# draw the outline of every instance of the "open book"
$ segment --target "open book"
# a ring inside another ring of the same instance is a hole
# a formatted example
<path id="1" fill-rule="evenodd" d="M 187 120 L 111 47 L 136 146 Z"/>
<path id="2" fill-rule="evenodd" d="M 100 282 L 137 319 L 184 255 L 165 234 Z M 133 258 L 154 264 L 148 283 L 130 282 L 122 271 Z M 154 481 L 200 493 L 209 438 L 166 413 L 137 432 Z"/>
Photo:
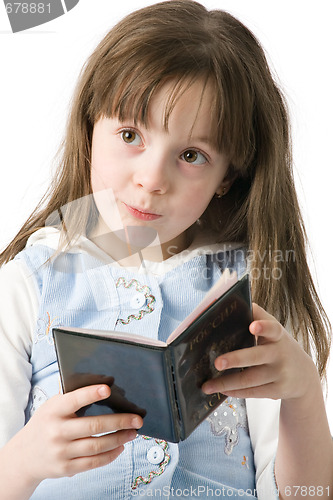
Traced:
<path id="1" fill-rule="evenodd" d="M 222 375 L 214 368 L 214 361 L 218 355 L 234 350 L 254 346 L 254 337 L 249 331 L 249 325 L 252 320 L 252 311 L 249 279 L 248 274 L 238 281 L 235 273 L 231 273 L 227 269 L 216 284 L 194 310 L 176 329 L 169 337 L 167 342 L 124 333 L 60 327 L 53 329 L 63 391 L 68 392 L 84 386 L 100 383 L 107 383 L 111 388 L 111 396 L 107 399 L 84 408 L 80 411 L 80 415 L 93 415 L 105 413 L 124 412 L 137 413 L 143 417 L 145 425 L 138 431 L 142 434 L 175 442 L 186 439 L 189 435 L 226 397 L 221 394 L 205 395 L 201 389 L 202 384 L 211 378 Z"/>

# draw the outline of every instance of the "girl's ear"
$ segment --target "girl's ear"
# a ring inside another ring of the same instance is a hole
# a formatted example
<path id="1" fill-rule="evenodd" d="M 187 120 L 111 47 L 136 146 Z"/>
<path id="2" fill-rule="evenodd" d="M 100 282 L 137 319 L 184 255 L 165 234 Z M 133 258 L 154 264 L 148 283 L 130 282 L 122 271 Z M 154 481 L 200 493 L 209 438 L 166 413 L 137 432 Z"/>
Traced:
<path id="1" fill-rule="evenodd" d="M 219 198 L 223 197 L 228 192 L 238 175 L 235 169 L 230 165 L 228 169 L 227 173 L 222 182 L 216 191 L 216 196 Z"/>

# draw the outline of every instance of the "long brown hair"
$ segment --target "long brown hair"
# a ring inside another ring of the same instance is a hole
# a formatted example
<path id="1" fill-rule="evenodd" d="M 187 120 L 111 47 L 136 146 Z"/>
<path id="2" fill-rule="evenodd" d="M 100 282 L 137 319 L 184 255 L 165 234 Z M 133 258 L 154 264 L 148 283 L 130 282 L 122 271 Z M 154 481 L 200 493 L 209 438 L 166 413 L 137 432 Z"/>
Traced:
<path id="1" fill-rule="evenodd" d="M 69 220 L 75 220 L 73 227 L 68 228 L 71 238 L 83 233 L 88 233 L 96 218 L 96 208 L 88 201 L 76 214 L 74 201 L 91 194 L 90 173 L 91 140 L 94 123 L 103 115 L 108 117 L 115 116 L 146 123 L 151 97 L 167 79 L 176 82 L 166 112 L 166 123 L 178 97 L 190 83 L 200 78 L 213 84 L 212 118 L 216 125 L 213 139 L 218 149 L 226 153 L 231 160 L 230 168 L 236 175 L 236 179 L 227 195 L 220 199 L 213 199 L 201 219 L 204 226 L 214 231 L 217 241 L 239 241 L 248 245 L 254 300 L 271 313 L 285 326 L 288 320 L 294 336 L 302 342 L 307 352 L 314 351 L 320 375 L 324 375 L 328 357 L 330 324 L 315 289 L 306 260 L 307 241 L 293 180 L 289 122 L 286 103 L 282 93 L 273 79 L 262 48 L 254 36 L 243 24 L 228 13 L 218 10 L 208 11 L 203 5 L 191 0 L 172 0 L 155 4 L 132 13 L 112 29 L 100 43 L 83 68 L 73 100 L 59 169 L 48 192 L 16 236 L 0 256 L 0 264 L 8 261 L 24 248 L 28 237 L 39 228 L 57 221 L 55 216 L 65 204 L 73 213 Z"/>

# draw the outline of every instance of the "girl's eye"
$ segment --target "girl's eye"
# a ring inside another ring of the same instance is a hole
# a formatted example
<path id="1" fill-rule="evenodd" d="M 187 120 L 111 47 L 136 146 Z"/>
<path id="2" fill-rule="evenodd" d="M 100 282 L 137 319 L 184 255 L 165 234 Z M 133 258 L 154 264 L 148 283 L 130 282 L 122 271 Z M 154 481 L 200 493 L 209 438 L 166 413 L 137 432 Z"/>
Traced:
<path id="1" fill-rule="evenodd" d="M 182 154 L 181 158 L 187 162 L 196 165 L 202 165 L 207 162 L 207 158 L 201 153 L 199 151 L 193 150 L 187 150 Z"/>
<path id="2" fill-rule="evenodd" d="M 138 134 L 132 130 L 123 130 L 121 133 L 121 137 L 122 139 L 125 143 L 133 145 L 138 146 L 142 144 L 142 140 L 139 134 Z"/>

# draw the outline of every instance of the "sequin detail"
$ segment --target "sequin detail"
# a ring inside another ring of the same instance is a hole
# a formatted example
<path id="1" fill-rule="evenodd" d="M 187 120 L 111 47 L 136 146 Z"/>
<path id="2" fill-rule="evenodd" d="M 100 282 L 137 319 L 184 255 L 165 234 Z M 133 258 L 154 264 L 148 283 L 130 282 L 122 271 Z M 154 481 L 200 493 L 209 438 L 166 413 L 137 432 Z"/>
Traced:
<path id="1" fill-rule="evenodd" d="M 119 318 L 116 322 L 125 325 L 129 324 L 133 320 L 140 320 L 147 314 L 152 313 L 154 309 L 153 305 L 156 301 L 155 297 L 151 293 L 150 288 L 146 285 L 142 285 L 135 279 L 131 279 L 130 281 L 126 281 L 126 278 L 120 277 L 115 284 L 117 288 L 122 285 L 127 288 L 135 287 L 136 291 L 144 294 L 147 302 L 146 309 L 139 310 L 138 314 L 133 314 L 129 315 L 126 319 Z"/>
<path id="2" fill-rule="evenodd" d="M 170 455 L 166 451 L 168 448 L 168 444 L 165 440 L 152 438 L 151 437 L 142 435 L 142 438 L 147 440 L 154 439 L 155 443 L 162 447 L 165 454 L 164 459 L 158 466 L 158 471 L 152 471 L 145 477 L 141 476 L 137 476 L 133 482 L 131 488 L 133 490 L 137 489 L 140 484 L 150 484 L 154 478 L 161 475 L 165 470 L 170 460 Z"/>
<path id="3" fill-rule="evenodd" d="M 54 323 L 58 318 L 55 318 L 51 319 L 50 313 L 46 311 L 47 319 L 43 318 L 39 318 L 37 322 L 37 328 L 35 336 L 34 342 L 37 343 L 45 339 L 50 345 L 54 345 L 54 341 L 51 328 L 55 326 Z"/>
<path id="4" fill-rule="evenodd" d="M 239 428 L 244 428 L 248 433 L 248 426 L 246 409 L 245 404 L 245 400 L 236 398 L 229 397 L 211 414 L 207 418 L 211 426 L 212 433 L 216 436 L 220 436 L 225 435 L 225 443 L 224 452 L 228 455 L 232 454 L 233 448 L 239 443 Z"/>
<path id="5" fill-rule="evenodd" d="M 46 394 L 39 386 L 36 386 L 32 389 L 31 394 L 30 414 L 30 418 L 35 412 L 48 398 Z"/>

